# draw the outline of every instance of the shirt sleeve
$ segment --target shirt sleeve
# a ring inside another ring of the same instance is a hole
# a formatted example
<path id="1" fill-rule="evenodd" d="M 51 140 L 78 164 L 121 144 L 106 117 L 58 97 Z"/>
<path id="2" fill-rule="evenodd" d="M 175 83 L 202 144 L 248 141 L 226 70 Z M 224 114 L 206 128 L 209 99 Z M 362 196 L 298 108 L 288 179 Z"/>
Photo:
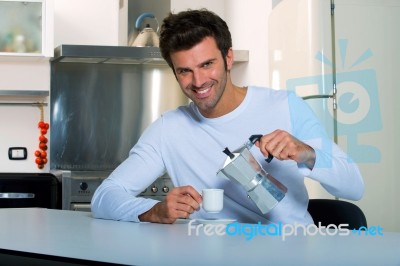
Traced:
<path id="1" fill-rule="evenodd" d="M 316 181 L 320 182 L 323 187 L 333 196 L 350 200 L 359 200 L 362 196 L 364 192 L 364 182 L 357 165 L 346 153 L 341 150 L 339 146 L 330 139 L 325 129 L 308 105 L 293 93 L 289 93 L 289 104 L 292 122 L 294 136 L 309 145 L 315 150 L 316 156 L 316 161 L 312 170 L 308 169 L 305 165 L 298 164 L 299 169 L 302 174 Z"/>
<path id="2" fill-rule="evenodd" d="M 114 170 L 108 178 L 104 180 L 95 192 L 91 202 L 91 208 L 93 217 L 97 218 L 127 221 L 139 222 L 138 216 L 152 208 L 158 201 L 153 199 L 148 199 L 136 196 L 139 194 L 159 177 L 165 173 L 165 167 L 161 155 L 161 145 L 162 117 L 149 127 L 144 132 L 137 143 L 131 150 L 128 158 Z"/>

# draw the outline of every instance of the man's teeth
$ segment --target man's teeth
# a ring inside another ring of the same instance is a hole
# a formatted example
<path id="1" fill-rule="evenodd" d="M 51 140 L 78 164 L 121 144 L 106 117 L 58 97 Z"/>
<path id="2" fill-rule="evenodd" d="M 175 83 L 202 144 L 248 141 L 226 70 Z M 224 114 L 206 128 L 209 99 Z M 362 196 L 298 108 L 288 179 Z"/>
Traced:
<path id="1" fill-rule="evenodd" d="M 197 90 L 197 93 L 202 94 L 206 93 L 211 89 L 209 88 L 201 90 Z"/>

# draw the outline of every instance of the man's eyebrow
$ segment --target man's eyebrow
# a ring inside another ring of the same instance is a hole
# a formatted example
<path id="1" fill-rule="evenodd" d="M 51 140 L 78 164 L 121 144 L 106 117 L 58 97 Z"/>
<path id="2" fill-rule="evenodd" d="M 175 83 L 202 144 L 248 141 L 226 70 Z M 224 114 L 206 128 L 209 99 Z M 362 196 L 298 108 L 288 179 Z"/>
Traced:
<path id="1" fill-rule="evenodd" d="M 175 70 L 176 72 L 186 70 L 192 70 L 188 67 L 177 67 Z"/>
<path id="2" fill-rule="evenodd" d="M 204 64 L 212 62 L 218 60 L 215 58 L 211 58 L 209 59 L 208 59 L 199 64 L 199 66 L 204 65 Z"/>
<path id="3" fill-rule="evenodd" d="M 216 61 L 218 59 L 216 58 L 210 58 L 208 59 L 203 61 L 198 64 L 197 67 L 200 67 L 204 65 L 205 64 Z M 189 67 L 181 66 L 183 67 L 178 67 L 174 70 L 176 71 L 189 70 L 193 70 Z"/>

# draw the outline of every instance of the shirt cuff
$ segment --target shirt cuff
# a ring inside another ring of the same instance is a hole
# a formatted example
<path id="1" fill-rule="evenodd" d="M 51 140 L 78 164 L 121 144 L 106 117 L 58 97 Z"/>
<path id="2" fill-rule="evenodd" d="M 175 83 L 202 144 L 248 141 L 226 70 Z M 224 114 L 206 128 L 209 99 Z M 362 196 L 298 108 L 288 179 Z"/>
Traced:
<path id="1" fill-rule="evenodd" d="M 320 168 L 327 164 L 326 160 L 326 156 L 324 156 L 322 151 L 316 148 L 313 148 L 315 152 L 315 163 L 313 169 L 309 169 L 307 165 L 303 163 L 297 163 L 299 171 L 303 176 L 310 176 L 312 173 L 314 169 Z"/>

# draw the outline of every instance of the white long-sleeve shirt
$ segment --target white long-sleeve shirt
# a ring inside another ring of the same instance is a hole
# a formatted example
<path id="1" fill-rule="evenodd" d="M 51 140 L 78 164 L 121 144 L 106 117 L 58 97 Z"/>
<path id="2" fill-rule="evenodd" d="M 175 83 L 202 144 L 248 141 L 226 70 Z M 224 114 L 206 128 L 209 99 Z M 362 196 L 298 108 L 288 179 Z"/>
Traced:
<path id="1" fill-rule="evenodd" d="M 174 186 L 192 185 L 199 192 L 205 188 L 224 188 L 224 208 L 219 214 L 213 214 L 212 218 L 233 218 L 246 223 L 292 223 L 313 224 L 312 218 L 307 211 L 308 195 L 304 182 L 304 176 L 318 181 L 331 195 L 351 200 L 359 200 L 364 192 L 364 183 L 357 166 L 339 147 L 330 140 L 323 127 L 305 102 L 290 92 L 250 86 L 242 103 L 233 111 L 223 116 L 211 119 L 203 117 L 193 103 L 165 113 L 147 128 L 131 151 L 128 158 L 106 179 L 96 191 L 92 201 L 92 215 L 97 218 L 121 220 L 138 222 L 138 216 L 153 207 L 158 201 L 136 196 L 167 171 Z M 226 155 L 222 152 L 227 146 L 231 151 L 244 144 L 251 135 L 258 134 L 264 135 L 278 129 L 284 130 L 313 147 L 316 153 L 316 162 L 312 170 L 291 160 L 281 161 L 275 158 L 269 164 L 265 162 L 263 156 L 257 147 L 253 145 L 252 152 L 266 171 L 277 179 L 288 188 L 286 196 L 273 210 L 266 214 L 262 214 L 257 207 L 247 196 L 245 189 L 238 184 L 217 176 L 217 172 L 226 160 Z M 200 210 L 191 215 L 191 218 L 210 218 L 210 214 Z"/>

